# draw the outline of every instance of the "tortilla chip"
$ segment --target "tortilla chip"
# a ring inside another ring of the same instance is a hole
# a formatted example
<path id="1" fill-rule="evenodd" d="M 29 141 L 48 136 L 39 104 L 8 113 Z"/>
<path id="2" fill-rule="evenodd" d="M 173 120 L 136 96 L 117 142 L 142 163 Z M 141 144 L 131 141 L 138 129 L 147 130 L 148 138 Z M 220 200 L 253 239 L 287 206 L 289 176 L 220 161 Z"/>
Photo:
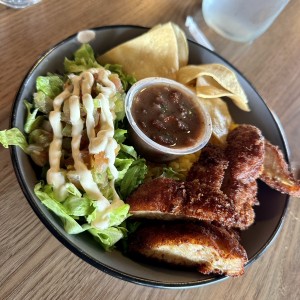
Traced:
<path id="1" fill-rule="evenodd" d="M 114 64 L 118 64 L 122 65 L 124 71 L 128 74 L 132 75 L 138 80 L 148 77 L 164 77 L 172 79 L 176 79 L 176 73 L 179 69 L 181 67 L 186 65 L 188 61 L 188 46 L 186 37 L 183 31 L 176 25 L 170 22 L 162 25 L 158 25 L 154 27 L 146 33 L 122 44 L 110 50 L 96 59 L 103 65 L 107 63 Z"/>
<path id="2" fill-rule="evenodd" d="M 202 65 L 193 65 L 185 66 L 180 69 L 177 74 L 177 80 L 182 83 L 187 85 L 191 85 L 195 86 L 197 95 L 203 98 L 211 98 L 228 97 L 232 99 L 236 106 L 245 111 L 250 111 L 248 104 L 248 100 L 234 72 L 228 68 L 222 65 L 218 64 L 206 64 Z"/>
<path id="3" fill-rule="evenodd" d="M 233 123 L 233 121 L 229 112 L 226 102 L 219 98 L 209 99 L 199 98 L 201 103 L 210 115 L 212 123 L 212 136 L 211 143 L 217 144 L 221 146 L 226 144 L 226 139 L 229 132 Z"/>

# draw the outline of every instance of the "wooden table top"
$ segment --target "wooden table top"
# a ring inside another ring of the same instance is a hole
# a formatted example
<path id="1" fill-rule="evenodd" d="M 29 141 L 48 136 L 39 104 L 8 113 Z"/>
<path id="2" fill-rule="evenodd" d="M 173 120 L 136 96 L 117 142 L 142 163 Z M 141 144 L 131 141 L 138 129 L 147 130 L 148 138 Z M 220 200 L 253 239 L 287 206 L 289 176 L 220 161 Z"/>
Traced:
<path id="1" fill-rule="evenodd" d="M 186 16 L 191 14 L 203 28 L 218 53 L 236 66 L 252 83 L 267 103 L 279 116 L 288 139 L 294 164 L 299 170 L 300 158 L 300 131 L 299 127 L 300 107 L 300 19 L 298 13 L 300 9 L 300 1 L 292 0 L 269 30 L 250 45 L 239 44 L 228 41 L 218 36 L 211 30 L 205 27 L 201 18 L 201 1 L 195 0 L 176 1 L 168 0 L 134 0 L 128 1 L 98 0 L 44 0 L 35 6 L 21 10 L 13 10 L 0 5 L 0 130 L 8 128 L 11 107 L 18 89 L 24 77 L 37 58 L 54 44 L 81 30 L 105 25 L 122 24 L 130 24 L 151 27 L 157 24 L 172 21 L 184 27 Z M 300 258 L 299 254 L 300 238 L 300 199 L 291 198 L 286 218 L 282 229 L 278 237 L 264 254 L 248 268 L 243 276 L 204 287 L 184 290 L 168 290 L 151 288 L 122 281 L 103 273 L 80 259 L 61 244 L 43 225 L 30 207 L 23 194 L 15 176 L 8 150 L 0 147 L 1 166 L 0 179 L 0 299 L 182 299 L 300 299 Z"/>

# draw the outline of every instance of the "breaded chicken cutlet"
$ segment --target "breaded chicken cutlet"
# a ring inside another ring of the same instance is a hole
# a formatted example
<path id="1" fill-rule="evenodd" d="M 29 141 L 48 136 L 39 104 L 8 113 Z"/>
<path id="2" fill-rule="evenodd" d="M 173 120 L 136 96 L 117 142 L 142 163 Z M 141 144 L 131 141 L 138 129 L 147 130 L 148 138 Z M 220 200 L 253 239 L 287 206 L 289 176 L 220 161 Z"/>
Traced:
<path id="1" fill-rule="evenodd" d="M 255 216 L 253 206 L 258 205 L 257 192 L 257 178 L 261 179 L 272 187 L 282 192 L 298 197 L 300 196 L 300 184 L 291 174 L 280 150 L 265 140 L 259 129 L 251 125 L 241 125 L 228 134 L 226 149 L 208 144 L 201 152 L 198 162 L 194 163 L 187 176 L 187 181 L 180 181 L 164 178 L 157 178 L 142 185 L 126 200 L 130 206 L 130 212 L 135 217 L 165 220 L 170 222 L 155 221 L 159 224 L 144 224 L 130 239 L 130 253 L 173 264 L 197 267 L 200 272 L 206 274 L 210 273 L 225 274 L 231 276 L 238 276 L 242 274 L 247 260 L 246 252 L 240 244 L 237 237 L 230 228 L 247 229 L 254 221 Z"/>
<path id="2" fill-rule="evenodd" d="M 232 131 L 232 138 L 229 137 L 228 148 L 235 152 L 235 155 L 226 155 L 228 151 L 219 147 L 211 145 L 206 146 L 202 151 L 199 160 L 192 167 L 185 182 L 179 182 L 175 180 L 163 178 L 157 178 L 140 186 L 126 201 L 130 206 L 130 211 L 135 217 L 169 219 L 187 219 L 189 218 L 208 221 L 214 221 L 225 227 L 233 227 L 241 229 L 245 229 L 251 225 L 254 221 L 254 211 L 252 206 L 258 202 L 256 196 L 257 190 L 256 179 L 259 174 L 246 165 L 254 162 L 257 170 L 262 168 L 263 158 L 261 155 L 264 145 L 260 131 L 256 127 L 249 125 L 244 125 Z M 242 171 L 238 174 L 237 165 L 241 166 Z M 243 159 L 248 155 L 252 155 L 252 158 L 247 160 Z M 247 147 L 247 143 L 252 145 Z"/>
<path id="3" fill-rule="evenodd" d="M 259 177 L 263 169 L 265 147 L 264 138 L 260 130 L 255 126 L 247 124 L 242 124 L 229 133 L 227 139 L 227 146 L 225 150 L 225 155 L 228 159 L 229 163 L 226 171 L 221 189 L 234 204 L 235 210 L 239 217 L 240 223 L 239 228 L 244 229 L 250 226 L 254 222 L 255 216 L 253 206 L 259 204 L 257 197 L 258 186 L 256 181 Z"/>
<path id="4" fill-rule="evenodd" d="M 236 235 L 228 230 L 218 226 L 204 222 L 199 223 L 181 222 L 156 222 L 143 225 L 130 237 L 128 250 L 131 256 L 136 257 L 145 257 L 151 260 L 184 267 L 196 269 L 203 274 L 208 274 L 212 273 L 221 274 L 232 276 L 241 276 L 244 272 L 244 266 L 247 261 L 247 255 L 245 250 L 240 244 Z"/>
<path id="5" fill-rule="evenodd" d="M 200 185 L 199 181 L 185 182 L 179 182 L 173 179 L 165 178 L 157 178 L 144 184 L 135 191 L 126 201 L 130 206 L 130 212 L 134 217 L 152 219 L 172 220 L 177 219 L 193 219 L 211 221 L 215 221 L 227 227 L 233 227 L 235 224 L 235 211 L 226 197 L 220 190 L 216 189 L 215 190 L 206 185 Z"/>
<path id="6" fill-rule="evenodd" d="M 246 184 L 250 181 L 253 181 L 257 179 L 261 173 L 263 169 L 263 165 L 265 149 L 264 138 L 260 130 L 255 126 L 246 124 L 242 124 L 230 132 L 227 137 L 227 146 L 225 152 L 230 164 L 227 172 L 229 172 L 228 177 L 233 181 L 238 181 L 242 183 Z"/>

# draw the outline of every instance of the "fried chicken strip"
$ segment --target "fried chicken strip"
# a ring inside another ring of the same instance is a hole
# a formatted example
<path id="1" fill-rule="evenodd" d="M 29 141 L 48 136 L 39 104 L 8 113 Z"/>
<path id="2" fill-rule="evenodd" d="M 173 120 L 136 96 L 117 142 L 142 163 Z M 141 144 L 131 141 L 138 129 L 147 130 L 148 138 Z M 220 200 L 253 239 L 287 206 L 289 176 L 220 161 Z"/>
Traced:
<path id="1" fill-rule="evenodd" d="M 236 220 L 231 222 L 235 228 L 245 229 L 251 225 L 254 221 L 255 216 L 253 206 L 258 204 L 257 195 L 257 184 L 256 179 L 259 175 L 263 162 L 263 157 L 264 149 L 263 138 L 260 131 L 255 127 L 251 125 L 241 125 L 232 131 L 228 137 L 228 145 L 225 151 L 222 148 L 210 145 L 206 146 L 202 151 L 201 155 L 197 163 L 194 164 L 187 177 L 187 180 L 198 179 L 202 186 L 204 182 L 212 189 L 214 194 L 216 189 L 220 189 L 218 198 L 226 202 L 235 212 L 232 217 Z M 195 188 L 196 193 L 202 193 L 203 189 Z M 208 201 L 212 197 L 207 197 L 208 192 L 201 196 L 206 196 Z M 199 205 L 204 205 L 201 201 Z M 251 169 L 252 164 L 255 166 Z M 228 217 L 225 213 L 224 217 Z M 217 203 L 213 202 L 212 205 Z"/>
<path id="2" fill-rule="evenodd" d="M 193 219 L 209 221 L 215 221 L 227 227 L 239 227 L 236 221 L 237 217 L 234 208 L 228 198 L 218 189 L 214 189 L 204 184 L 202 184 L 197 180 L 190 182 L 179 182 L 175 180 L 166 178 L 158 178 L 145 183 L 138 188 L 133 194 L 128 197 L 126 201 L 130 206 L 130 213 L 135 217 L 151 219 L 162 219 L 166 220 L 175 219 Z"/>
<path id="3" fill-rule="evenodd" d="M 146 224 L 142 225 L 137 231 L 130 236 L 128 249 L 131 256 L 139 256 L 173 265 L 177 265 L 196 269 L 200 272 L 206 274 L 212 273 L 229 275 L 230 276 L 241 276 L 244 272 L 244 266 L 247 261 L 247 255 L 245 250 L 240 244 L 235 234 L 232 233 L 224 228 L 204 222 L 199 223 L 181 222 L 163 222 L 165 223 Z"/>
<path id="4" fill-rule="evenodd" d="M 229 172 L 228 177 L 232 180 L 239 181 L 246 184 L 250 181 L 256 180 L 259 176 L 262 171 L 263 167 L 264 155 L 265 152 L 264 147 L 264 138 L 260 130 L 256 127 L 252 125 L 246 124 L 242 124 L 229 133 L 227 139 L 226 156 L 230 162 L 228 170 Z"/>
<path id="5" fill-rule="evenodd" d="M 295 179 L 293 175 L 289 170 L 288 164 L 284 160 L 283 154 L 278 147 L 273 145 L 269 142 L 265 140 L 265 153 L 263 167 L 263 171 L 260 175 L 259 178 L 272 188 L 282 193 L 288 194 L 295 197 L 300 197 L 300 181 Z"/>
<path id="6" fill-rule="evenodd" d="M 255 216 L 253 206 L 259 204 L 257 197 L 257 193 L 258 189 L 256 180 L 262 172 L 265 149 L 264 148 L 264 138 L 260 130 L 255 126 L 246 124 L 242 124 L 229 133 L 227 139 L 227 146 L 225 152 L 229 162 L 225 175 L 221 189 L 233 203 L 238 216 L 239 227 L 243 229 L 247 228 L 254 222 Z"/>

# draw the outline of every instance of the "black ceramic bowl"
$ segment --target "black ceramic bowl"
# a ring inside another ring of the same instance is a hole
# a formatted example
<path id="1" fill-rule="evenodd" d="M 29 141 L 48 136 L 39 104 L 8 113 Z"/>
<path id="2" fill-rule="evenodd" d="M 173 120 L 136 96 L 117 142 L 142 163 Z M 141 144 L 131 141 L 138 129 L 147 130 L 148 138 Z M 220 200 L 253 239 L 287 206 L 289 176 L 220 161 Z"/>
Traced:
<path id="1" fill-rule="evenodd" d="M 196 272 L 183 271 L 159 267 L 146 263 L 136 262 L 124 256 L 119 251 L 104 252 L 89 234 L 69 235 L 65 232 L 58 218 L 48 211 L 34 195 L 33 190 L 37 180 L 33 165 L 28 157 L 19 148 L 13 147 L 11 152 L 14 168 L 21 187 L 32 208 L 43 223 L 59 241 L 82 259 L 100 270 L 120 279 L 153 287 L 172 288 L 178 288 L 197 287 L 217 282 L 226 279 L 226 276 L 202 275 Z M 265 137 L 282 149 L 286 159 L 288 159 L 288 150 L 284 135 L 275 119 L 263 100 L 248 81 L 243 77 L 241 73 L 217 54 L 193 42 L 189 42 L 189 63 L 193 64 L 212 63 L 221 63 L 234 70 L 248 97 L 251 112 L 244 112 L 229 103 L 229 108 L 234 120 L 238 123 L 252 123 L 261 129 Z M 249 260 L 247 267 L 264 252 L 275 238 L 281 228 L 288 203 L 290 197 L 272 190 L 260 181 L 258 197 L 261 205 L 255 208 L 256 216 L 255 224 L 242 233 L 242 238 L 241 242 L 248 254 Z M 23 129 L 25 114 L 23 99 L 30 99 L 35 89 L 35 81 L 37 76 L 44 75 L 48 72 L 63 72 L 63 62 L 65 57 L 71 58 L 74 52 L 79 48 L 80 44 L 77 39 L 77 35 L 73 35 L 55 46 L 40 58 L 26 76 L 17 95 L 12 111 L 11 126 Z M 96 54 L 100 54 L 124 41 L 131 39 L 145 32 L 145 28 L 129 26 L 111 26 L 93 29 L 95 33 L 95 39 L 90 42 Z"/>

